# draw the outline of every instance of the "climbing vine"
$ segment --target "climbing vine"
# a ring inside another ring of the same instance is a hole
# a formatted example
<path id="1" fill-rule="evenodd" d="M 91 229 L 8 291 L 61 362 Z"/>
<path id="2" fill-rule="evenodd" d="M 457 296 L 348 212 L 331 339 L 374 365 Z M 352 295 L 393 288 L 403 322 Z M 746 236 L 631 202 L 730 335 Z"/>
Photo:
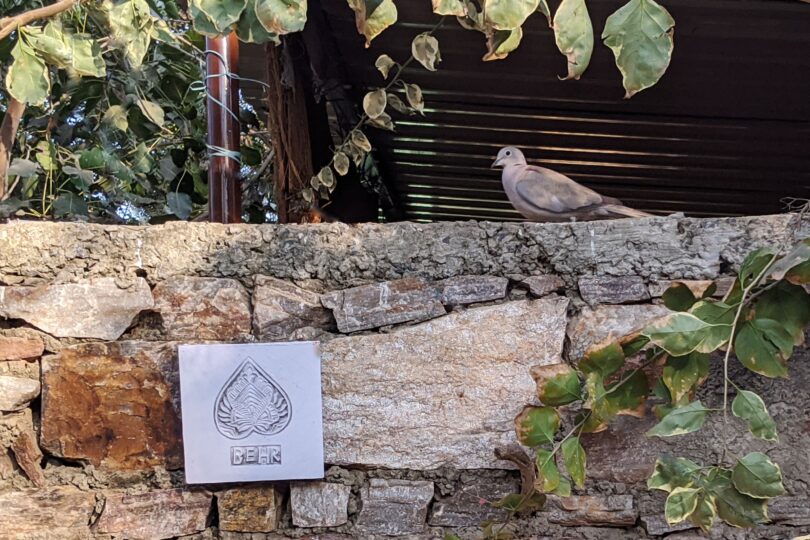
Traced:
<path id="1" fill-rule="evenodd" d="M 753 373 L 771 378 L 788 377 L 788 361 L 795 347 L 804 343 L 804 332 L 810 321 L 810 296 L 805 288 L 810 281 L 810 239 L 804 239 L 791 248 L 761 248 L 747 255 L 731 288 L 721 299 L 714 299 L 715 285 L 699 286 L 676 282 L 664 293 L 663 300 L 672 313 L 633 333 L 592 346 L 575 365 L 542 366 L 533 370 L 541 406 L 527 405 L 514 421 L 518 441 L 534 450 L 534 462 L 527 466 L 513 456 L 501 456 L 516 462 L 531 487 L 497 504 L 516 513 L 543 504 L 545 494 L 569 496 L 573 485 L 582 488 L 586 479 L 587 455 L 580 438 L 582 434 L 602 432 L 618 415 L 645 416 L 647 400 L 655 400 L 652 410 L 659 422 L 646 433 L 647 437 L 671 438 L 699 431 L 710 415 L 722 416 L 722 434 L 715 463 L 697 463 L 688 457 L 665 455 L 658 457 L 647 487 L 668 492 L 663 514 L 670 525 L 687 520 L 708 531 L 717 518 L 735 527 L 751 527 L 768 522 L 768 501 L 785 493 L 781 467 L 760 451 L 737 456 L 728 448 L 730 415 L 742 419 L 752 437 L 773 442 L 778 441 L 777 428 L 762 397 L 732 380 L 728 368 L 734 358 Z M 723 393 L 718 403 L 705 403 L 696 397 L 698 389 L 709 379 L 712 353 L 721 352 Z"/>

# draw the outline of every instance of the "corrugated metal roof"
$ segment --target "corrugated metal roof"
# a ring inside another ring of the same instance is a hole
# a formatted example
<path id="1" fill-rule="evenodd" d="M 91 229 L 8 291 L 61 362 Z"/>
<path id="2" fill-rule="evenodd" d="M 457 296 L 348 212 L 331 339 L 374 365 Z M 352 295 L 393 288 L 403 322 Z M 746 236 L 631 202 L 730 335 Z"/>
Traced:
<path id="1" fill-rule="evenodd" d="M 688 215 L 727 215 L 772 213 L 781 210 L 780 198 L 810 196 L 810 5 L 791 1 L 673 0 L 664 3 L 676 20 L 676 46 L 672 66 L 658 85 L 626 101 L 610 50 L 597 42 L 590 68 L 580 81 L 558 81 L 557 76 L 565 71 L 565 59 L 555 48 L 553 34 L 539 14 L 528 22 L 521 47 L 504 61 L 481 63 L 485 48 L 483 35 L 463 29 L 452 19 L 437 31 L 443 61 L 434 74 L 417 66 L 406 70 L 404 80 L 422 85 L 426 102 L 425 116 L 395 117 L 396 133 L 370 130 L 383 173 L 394 189 L 408 219 L 518 219 L 501 190 L 499 172 L 488 168 L 499 148 L 508 144 L 523 147 L 529 161 L 553 168 L 606 195 L 618 197 L 630 206 L 657 213 L 684 212 Z M 345 0 L 321 0 L 345 63 L 347 78 L 359 103 L 367 89 L 384 84 L 373 64 L 378 55 L 385 52 L 398 61 L 409 57 L 411 37 L 435 25 L 427 0 L 398 1 L 399 21 L 365 49 Z M 588 0 L 597 35 L 608 17 L 623 1 Z"/>

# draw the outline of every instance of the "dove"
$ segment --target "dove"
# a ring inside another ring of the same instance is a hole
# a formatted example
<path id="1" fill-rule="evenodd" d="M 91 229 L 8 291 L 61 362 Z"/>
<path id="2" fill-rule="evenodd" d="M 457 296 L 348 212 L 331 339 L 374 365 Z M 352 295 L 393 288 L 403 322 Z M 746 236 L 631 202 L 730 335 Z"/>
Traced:
<path id="1" fill-rule="evenodd" d="M 502 167 L 502 184 L 510 202 L 521 215 L 532 221 L 567 221 L 609 219 L 629 217 L 634 218 L 651 216 L 652 215 L 624 206 L 620 200 L 602 195 L 553 170 L 528 164 L 521 150 L 515 147 L 504 147 L 499 152 L 491 168 Z"/>

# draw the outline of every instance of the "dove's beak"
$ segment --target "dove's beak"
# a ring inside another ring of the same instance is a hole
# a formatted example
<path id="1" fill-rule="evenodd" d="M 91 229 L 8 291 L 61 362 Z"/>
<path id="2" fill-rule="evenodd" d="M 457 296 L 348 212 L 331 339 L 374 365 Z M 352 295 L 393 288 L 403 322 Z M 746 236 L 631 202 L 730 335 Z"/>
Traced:
<path id="1" fill-rule="evenodd" d="M 498 157 L 492 164 L 490 168 L 493 169 L 498 168 L 502 166 L 501 159 L 503 158 Z"/>

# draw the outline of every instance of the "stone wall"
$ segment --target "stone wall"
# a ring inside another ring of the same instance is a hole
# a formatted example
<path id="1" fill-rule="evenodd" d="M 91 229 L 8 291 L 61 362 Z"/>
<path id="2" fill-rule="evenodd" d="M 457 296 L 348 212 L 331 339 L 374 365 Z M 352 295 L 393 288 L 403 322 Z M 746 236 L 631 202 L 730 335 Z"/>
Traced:
<path id="1" fill-rule="evenodd" d="M 142 538 L 245 539 L 441 538 L 448 533 L 476 539 L 482 522 L 505 517 L 486 503 L 518 489 L 519 476 L 510 463 L 496 459 L 493 448 L 514 442 L 513 418 L 535 393 L 530 368 L 574 360 L 592 342 L 633 329 L 666 312 L 659 300 L 670 279 L 723 280 L 752 248 L 780 241 L 790 229 L 786 216 L 735 219 L 652 219 L 554 225 L 482 223 L 286 226 L 248 226 L 180 223 L 146 228 L 54 223 L 11 222 L 0 229 L 0 537 L 16 539 Z M 324 481 L 192 486 L 184 484 L 176 352 L 179 342 L 263 342 L 301 339 L 321 341 L 326 465 Z M 657 454 L 670 451 L 711 462 L 717 450 L 718 424 L 710 421 L 700 433 L 666 441 L 643 439 L 653 419 L 620 418 L 606 433 L 585 437 L 590 480 L 569 499 L 552 498 L 542 512 L 509 523 L 516 538 L 699 538 L 695 529 L 667 526 L 662 515 L 663 497 L 643 487 Z M 772 525 L 752 533 L 718 526 L 712 536 L 728 538 L 791 538 L 810 531 L 810 429 L 806 420 L 808 352 L 800 351 L 792 362 L 792 379 L 771 382 L 738 370 L 734 380 L 763 394 L 780 429 L 779 445 L 740 437 L 732 442 L 733 451 L 765 450 L 782 465 L 789 494 L 772 504 Z M 718 401 L 718 387 L 706 386 L 703 401 Z"/>

